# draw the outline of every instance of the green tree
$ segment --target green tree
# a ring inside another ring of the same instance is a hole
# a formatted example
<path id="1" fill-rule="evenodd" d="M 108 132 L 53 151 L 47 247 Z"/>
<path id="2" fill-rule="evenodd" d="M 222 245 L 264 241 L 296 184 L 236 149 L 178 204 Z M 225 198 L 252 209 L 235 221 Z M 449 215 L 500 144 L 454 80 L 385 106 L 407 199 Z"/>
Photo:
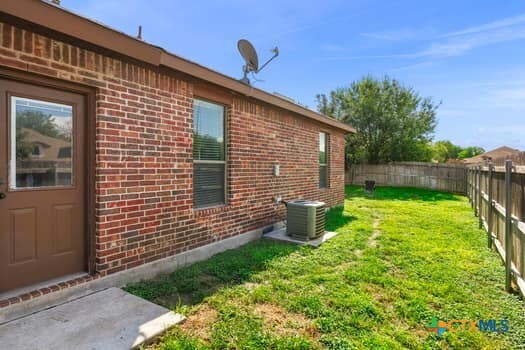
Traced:
<path id="1" fill-rule="evenodd" d="M 25 111 L 17 113 L 16 118 L 16 124 L 17 128 L 25 128 L 34 130 L 38 132 L 43 135 L 51 137 L 60 139 L 64 137 L 59 129 L 56 124 L 53 116 L 44 114 L 40 111 L 34 110 L 25 110 Z"/>
<path id="2" fill-rule="evenodd" d="M 457 159 L 459 154 L 463 149 L 459 146 L 452 143 L 453 142 L 446 140 L 438 141 L 433 144 L 433 160 L 443 163 L 450 159 Z"/>
<path id="3" fill-rule="evenodd" d="M 68 139 L 68 135 L 70 137 L 66 132 L 59 130 L 52 115 L 48 115 L 36 110 L 25 110 L 16 114 L 16 155 L 18 160 L 27 159 L 31 151 L 31 145 L 26 142 L 26 133 L 23 129 L 31 129 L 36 131 L 43 135 L 55 138 L 64 139 Z"/>
<path id="4" fill-rule="evenodd" d="M 401 85 L 397 80 L 386 77 L 380 80 L 367 76 L 358 81 L 353 83 L 348 87 L 336 89 L 327 96 L 323 94 L 317 95 L 318 108 L 320 112 L 349 124 L 356 128 L 357 134 L 347 135 L 347 164 L 360 162 L 377 163 L 393 161 L 430 161 L 432 157 L 432 149 L 431 140 L 436 124 L 436 113 L 438 106 L 428 97 L 424 98 L 412 89 Z"/>
<path id="5" fill-rule="evenodd" d="M 17 127 L 16 130 L 16 159 L 18 160 L 22 160 L 27 159 L 31 151 L 31 145 L 26 142 L 25 141 L 26 134 L 21 128 Z"/>
<path id="6" fill-rule="evenodd" d="M 458 159 L 470 158 L 481 154 L 485 153 L 485 150 L 483 148 L 474 146 L 470 146 L 472 147 L 467 147 L 462 150 L 458 155 Z"/>

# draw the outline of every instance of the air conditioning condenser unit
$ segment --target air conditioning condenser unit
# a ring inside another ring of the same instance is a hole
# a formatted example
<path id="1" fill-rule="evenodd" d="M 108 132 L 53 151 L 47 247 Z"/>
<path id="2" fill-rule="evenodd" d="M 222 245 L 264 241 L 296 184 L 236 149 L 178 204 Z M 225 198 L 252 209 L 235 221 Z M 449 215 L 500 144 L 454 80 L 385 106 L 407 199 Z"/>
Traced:
<path id="1" fill-rule="evenodd" d="M 287 222 L 286 233 L 293 238 L 306 241 L 317 238 L 323 235 L 325 231 L 325 203 L 320 201 L 300 200 L 294 200 L 286 202 L 287 210 Z"/>

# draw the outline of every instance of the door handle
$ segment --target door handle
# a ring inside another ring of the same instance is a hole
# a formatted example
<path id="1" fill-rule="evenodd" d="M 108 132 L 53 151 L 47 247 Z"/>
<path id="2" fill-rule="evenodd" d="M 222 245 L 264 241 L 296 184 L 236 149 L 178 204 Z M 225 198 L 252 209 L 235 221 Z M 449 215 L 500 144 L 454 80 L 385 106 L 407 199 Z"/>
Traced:
<path id="1" fill-rule="evenodd" d="M 6 198 L 6 194 L 4 193 L 0 193 L 0 200 L 5 199 Z"/>

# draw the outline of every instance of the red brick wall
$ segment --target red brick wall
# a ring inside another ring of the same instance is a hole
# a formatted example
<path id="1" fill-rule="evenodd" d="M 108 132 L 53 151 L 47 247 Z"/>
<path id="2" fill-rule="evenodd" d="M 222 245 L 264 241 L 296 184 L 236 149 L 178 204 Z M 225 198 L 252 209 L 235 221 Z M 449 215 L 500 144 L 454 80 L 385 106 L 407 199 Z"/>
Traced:
<path id="1" fill-rule="evenodd" d="M 148 68 L 23 30 L 0 22 L 0 65 L 86 85 L 96 88 L 96 115 L 88 116 L 96 119 L 96 269 L 102 274 L 116 272 L 245 232 L 282 220 L 285 212 L 284 207 L 273 205 L 272 196 L 281 195 L 284 199 L 303 198 L 324 200 L 331 206 L 342 204 L 344 199 L 344 136 L 342 132 L 305 118 L 248 98 L 233 95 L 216 87 L 207 87 L 230 98 L 227 123 L 228 181 L 227 206 L 194 211 L 192 191 L 192 111 L 195 82 L 186 81 L 154 68 Z M 318 189 L 318 131 L 327 131 L 330 136 L 330 189 Z M 280 163 L 280 177 L 273 176 L 273 162 Z"/>

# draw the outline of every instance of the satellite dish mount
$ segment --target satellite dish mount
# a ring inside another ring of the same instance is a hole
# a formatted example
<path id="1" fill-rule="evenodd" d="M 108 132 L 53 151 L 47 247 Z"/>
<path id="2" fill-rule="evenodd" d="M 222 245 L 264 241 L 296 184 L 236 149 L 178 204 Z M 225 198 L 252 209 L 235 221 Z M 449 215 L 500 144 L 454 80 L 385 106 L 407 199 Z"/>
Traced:
<path id="1" fill-rule="evenodd" d="M 250 86 L 250 80 L 247 75 L 252 72 L 256 74 L 266 67 L 269 63 L 279 55 L 279 51 L 277 47 L 271 50 L 274 55 L 259 68 L 258 56 L 256 51 L 252 44 L 248 40 L 242 39 L 238 41 L 238 49 L 241 55 L 245 61 L 245 65 L 243 66 L 243 70 L 244 76 L 240 81 Z"/>

